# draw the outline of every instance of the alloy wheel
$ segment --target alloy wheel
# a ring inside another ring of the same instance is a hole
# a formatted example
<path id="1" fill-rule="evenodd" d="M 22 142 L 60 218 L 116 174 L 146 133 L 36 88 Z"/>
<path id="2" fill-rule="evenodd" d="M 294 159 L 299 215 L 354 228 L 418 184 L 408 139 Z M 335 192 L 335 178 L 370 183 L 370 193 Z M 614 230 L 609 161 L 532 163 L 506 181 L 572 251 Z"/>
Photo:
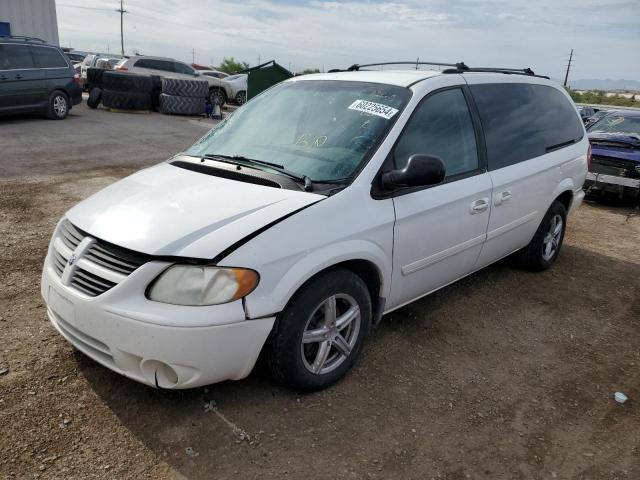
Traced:
<path id="1" fill-rule="evenodd" d="M 544 260 L 547 261 L 551 260 L 559 249 L 559 245 L 563 229 L 563 220 L 561 215 L 555 214 L 551 219 L 549 228 L 543 239 L 543 248 L 542 255 Z"/>
<path id="2" fill-rule="evenodd" d="M 310 372 L 317 375 L 323 375 L 336 369 L 348 358 L 355 346 L 360 332 L 361 318 L 360 307 L 352 296 L 345 294 L 337 294 L 328 298 L 318 305 L 307 321 L 303 334 L 301 344 L 301 353 L 304 366 Z"/>
<path id="3" fill-rule="evenodd" d="M 67 111 L 67 106 L 66 99 L 60 95 L 54 96 L 53 105 L 53 109 L 56 116 L 60 118 L 64 117 Z"/>

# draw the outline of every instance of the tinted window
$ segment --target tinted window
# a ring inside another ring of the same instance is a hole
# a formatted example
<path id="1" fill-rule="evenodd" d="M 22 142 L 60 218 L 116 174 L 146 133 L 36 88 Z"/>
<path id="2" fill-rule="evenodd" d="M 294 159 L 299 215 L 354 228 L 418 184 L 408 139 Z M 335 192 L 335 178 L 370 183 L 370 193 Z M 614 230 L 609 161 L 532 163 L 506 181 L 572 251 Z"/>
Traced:
<path id="1" fill-rule="evenodd" d="M 195 73 L 194 69 L 186 65 L 181 63 L 175 62 L 174 64 L 175 72 L 183 74 L 189 74 L 193 75 Z"/>
<path id="2" fill-rule="evenodd" d="M 167 71 L 171 72 L 174 71 L 173 66 L 173 62 L 166 61 L 153 59 L 138 59 L 135 64 L 136 67 L 153 69 Z"/>
<path id="3" fill-rule="evenodd" d="M 561 92 L 552 87 L 541 85 L 504 83 L 506 84 L 493 84 L 471 85 L 471 90 L 478 107 L 486 140 L 489 170 L 497 169 L 540 156 L 553 150 L 580 140 L 583 135 L 583 128 L 573 106 Z"/>
<path id="4" fill-rule="evenodd" d="M 45 68 L 63 68 L 68 67 L 67 63 L 57 49 L 46 47 L 40 47 L 32 46 L 31 51 L 36 67 Z"/>
<path id="5" fill-rule="evenodd" d="M 28 45 L 19 45 L 5 44 L 2 45 L 8 64 L 9 69 L 25 69 L 34 68 L 34 65 L 30 50 Z"/>
<path id="6" fill-rule="evenodd" d="M 394 157 L 396 168 L 403 168 L 411 156 L 415 154 L 427 154 L 439 157 L 445 164 L 447 177 L 472 171 L 478 168 L 478 160 L 475 133 L 470 113 L 463 93 L 459 88 L 436 93 L 428 97 L 417 107 L 405 128 L 394 150 Z"/>

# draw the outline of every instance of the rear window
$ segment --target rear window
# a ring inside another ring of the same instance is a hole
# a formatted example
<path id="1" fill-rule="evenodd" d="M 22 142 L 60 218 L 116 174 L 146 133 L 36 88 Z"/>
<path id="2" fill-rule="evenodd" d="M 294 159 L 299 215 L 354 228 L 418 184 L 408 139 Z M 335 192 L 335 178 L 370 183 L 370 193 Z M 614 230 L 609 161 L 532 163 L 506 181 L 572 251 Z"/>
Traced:
<path id="1" fill-rule="evenodd" d="M 28 45 L 10 44 L 4 44 L 0 46 L 4 52 L 0 56 L 4 57 L 5 69 L 27 69 L 34 68 L 33 59 Z"/>
<path id="2" fill-rule="evenodd" d="M 49 47 L 32 46 L 31 51 L 36 67 L 43 68 L 66 68 L 68 65 L 63 57 L 57 49 Z"/>
<path id="3" fill-rule="evenodd" d="M 583 135 L 583 126 L 575 112 L 574 107 L 562 93 L 553 87 L 542 85 L 505 83 L 503 84 L 483 84 L 470 86 L 474 98 L 478 107 L 486 140 L 489 170 L 494 170 L 534 158 L 579 141 Z"/>

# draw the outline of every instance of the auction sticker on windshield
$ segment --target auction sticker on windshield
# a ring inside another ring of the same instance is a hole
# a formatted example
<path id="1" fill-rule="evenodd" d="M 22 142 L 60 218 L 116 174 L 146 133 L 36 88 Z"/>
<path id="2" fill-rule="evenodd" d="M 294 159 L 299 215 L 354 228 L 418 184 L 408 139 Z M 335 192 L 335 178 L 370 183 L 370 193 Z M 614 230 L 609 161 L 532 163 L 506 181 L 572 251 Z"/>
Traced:
<path id="1" fill-rule="evenodd" d="M 382 104 L 377 103 L 364 100 L 356 100 L 347 108 L 353 110 L 378 116 L 387 119 L 391 119 L 398 111 L 398 109 Z"/>

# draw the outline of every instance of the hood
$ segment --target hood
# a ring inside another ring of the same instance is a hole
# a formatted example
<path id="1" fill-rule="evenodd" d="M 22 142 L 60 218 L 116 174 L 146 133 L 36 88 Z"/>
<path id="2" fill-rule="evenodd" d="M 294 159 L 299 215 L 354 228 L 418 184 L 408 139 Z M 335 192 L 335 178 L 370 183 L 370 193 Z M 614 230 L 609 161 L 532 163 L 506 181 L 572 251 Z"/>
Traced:
<path id="1" fill-rule="evenodd" d="M 594 155 L 605 156 L 638 162 L 640 162 L 640 136 L 635 134 L 623 133 L 592 132 L 588 134 L 589 140 L 592 146 L 592 151 Z"/>
<path id="2" fill-rule="evenodd" d="M 325 198 L 321 195 L 266 186 L 226 179 L 192 171 L 166 163 L 138 172 L 115 183 L 83 201 L 67 212 L 67 217 L 73 224 L 95 237 L 128 249 L 152 255 L 184 256 L 194 258 L 211 259 L 228 247 L 261 228 L 299 209 Z"/>

